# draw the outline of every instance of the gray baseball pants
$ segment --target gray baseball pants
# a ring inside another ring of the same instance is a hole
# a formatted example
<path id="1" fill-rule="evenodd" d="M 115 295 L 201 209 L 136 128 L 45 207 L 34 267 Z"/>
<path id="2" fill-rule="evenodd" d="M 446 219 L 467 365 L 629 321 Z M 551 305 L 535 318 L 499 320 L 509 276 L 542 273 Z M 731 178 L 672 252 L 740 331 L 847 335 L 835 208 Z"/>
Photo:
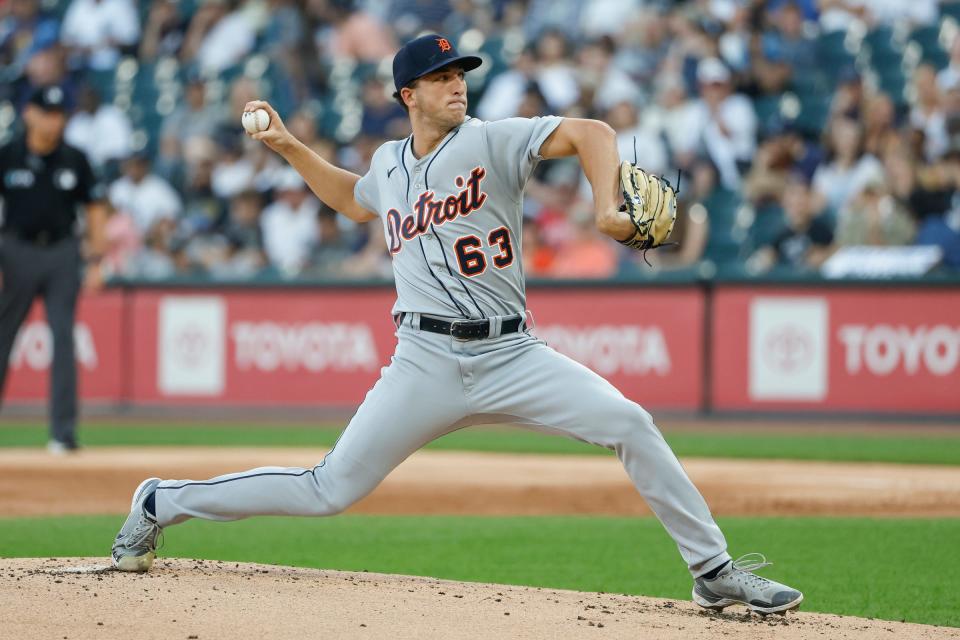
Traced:
<path id="1" fill-rule="evenodd" d="M 475 341 L 459 341 L 451 337 L 417 330 L 418 314 L 408 314 L 397 333 L 398 343 L 394 356 L 330 452 L 313 468 L 265 467 L 202 481 L 165 480 L 158 485 L 155 501 L 158 523 L 163 527 L 189 519 L 234 520 L 257 515 L 327 516 L 339 513 L 371 492 L 397 465 L 433 439 L 471 424 L 511 423 L 592 443 L 615 451 L 633 483 L 670 534 L 694 578 L 730 560 L 724 538 L 703 499 L 654 424 L 649 413 L 594 372 L 548 347 L 544 342 L 524 332 Z"/>
<path id="2" fill-rule="evenodd" d="M 53 356 L 49 403 L 50 437 L 63 442 L 75 442 L 77 417 L 77 371 L 74 343 L 74 320 L 81 279 L 80 241 L 72 236 L 46 246 L 39 246 L 22 240 L 10 234 L 4 234 L 0 246 L 0 272 L 3 276 L 0 291 L 0 394 L 4 388 L 11 354 L 17 334 L 36 298 L 42 296 L 53 340 Z"/>

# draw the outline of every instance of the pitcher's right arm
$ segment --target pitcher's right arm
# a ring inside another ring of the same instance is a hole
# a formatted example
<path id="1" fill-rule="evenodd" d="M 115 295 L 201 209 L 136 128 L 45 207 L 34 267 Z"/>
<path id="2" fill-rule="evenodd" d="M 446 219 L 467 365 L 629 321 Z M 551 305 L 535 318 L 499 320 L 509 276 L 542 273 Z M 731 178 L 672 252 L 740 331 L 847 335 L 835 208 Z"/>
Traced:
<path id="1" fill-rule="evenodd" d="M 313 193 L 330 208 L 357 222 L 368 222 L 378 217 L 375 213 L 368 210 L 358 203 L 354 197 L 354 188 L 361 176 L 341 168 L 337 167 L 326 161 L 289 133 L 276 111 L 266 101 L 250 101 L 245 106 L 245 112 L 263 108 L 270 114 L 270 123 L 267 129 L 258 133 L 250 134 L 252 138 L 262 142 L 286 160 L 303 178 Z"/>

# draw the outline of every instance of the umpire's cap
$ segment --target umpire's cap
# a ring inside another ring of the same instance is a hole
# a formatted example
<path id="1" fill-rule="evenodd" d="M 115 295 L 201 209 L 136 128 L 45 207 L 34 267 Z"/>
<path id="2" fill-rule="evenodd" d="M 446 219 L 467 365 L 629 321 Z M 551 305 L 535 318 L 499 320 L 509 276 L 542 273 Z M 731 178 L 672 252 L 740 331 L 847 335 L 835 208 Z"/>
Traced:
<path id="1" fill-rule="evenodd" d="M 393 60 L 393 72 L 395 87 L 398 92 L 414 80 L 440 68 L 457 62 L 466 71 L 472 70 L 482 65 L 482 59 L 476 56 L 461 56 L 449 39 L 437 34 L 428 34 L 417 38 L 407 43 L 398 51 Z"/>
<path id="2" fill-rule="evenodd" d="M 59 111 L 63 112 L 67 111 L 67 98 L 65 92 L 62 87 L 55 85 L 50 86 L 46 86 L 35 89 L 30 96 L 29 103 L 37 106 L 46 111 Z"/>

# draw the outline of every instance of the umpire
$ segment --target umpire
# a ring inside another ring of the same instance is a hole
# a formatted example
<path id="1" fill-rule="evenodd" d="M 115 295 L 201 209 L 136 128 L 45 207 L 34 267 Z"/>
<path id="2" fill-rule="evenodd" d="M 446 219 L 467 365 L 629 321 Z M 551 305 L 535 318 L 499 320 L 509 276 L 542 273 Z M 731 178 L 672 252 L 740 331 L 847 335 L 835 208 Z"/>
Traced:
<path id="1" fill-rule="evenodd" d="M 50 401 L 50 439 L 47 450 L 58 454 L 76 450 L 77 380 L 73 328 L 82 271 L 81 243 L 78 232 L 78 205 L 85 205 L 85 226 L 90 238 L 89 253 L 96 257 L 105 245 L 102 240 L 106 214 L 104 186 L 98 182 L 84 153 L 62 142 L 67 113 L 64 90 L 57 86 L 37 88 L 22 112 L 25 134 L 0 148 L 0 197 L 3 203 L 3 221 L 0 233 L 0 395 L 3 391 L 11 352 L 18 331 L 36 298 L 42 295 L 54 346 Z M 87 277 L 91 287 L 100 286 L 97 268 Z"/>

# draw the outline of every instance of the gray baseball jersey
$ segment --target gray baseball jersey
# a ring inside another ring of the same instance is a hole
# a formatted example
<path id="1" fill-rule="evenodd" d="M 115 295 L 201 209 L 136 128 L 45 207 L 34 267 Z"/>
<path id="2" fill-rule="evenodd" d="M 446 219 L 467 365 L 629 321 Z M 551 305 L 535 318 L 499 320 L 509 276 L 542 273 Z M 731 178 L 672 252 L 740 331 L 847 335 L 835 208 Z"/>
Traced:
<path id="1" fill-rule="evenodd" d="M 369 172 L 356 184 L 355 197 L 362 205 L 380 215 L 393 260 L 398 297 L 394 312 L 403 312 L 396 351 L 331 451 L 314 468 L 261 468 L 202 481 L 164 479 L 156 489 L 156 517 L 162 527 L 193 518 L 232 520 L 257 515 L 334 515 L 371 492 L 389 472 L 420 447 L 446 433 L 475 424 L 508 423 L 596 444 L 616 451 L 628 475 L 677 544 L 692 576 L 699 576 L 729 561 L 725 540 L 703 500 L 645 410 L 596 373 L 558 353 L 524 329 L 504 332 L 505 318 L 526 311 L 520 241 L 522 191 L 538 159 L 541 146 L 562 120 L 553 117 L 485 122 L 469 119 L 448 134 L 433 152 L 418 160 L 411 152 L 412 139 L 384 144 L 375 154 Z M 431 316 L 489 318 L 489 337 L 470 340 L 420 329 L 423 319 Z M 430 397 L 423 396 L 424 380 L 429 378 Z"/>
<path id="2" fill-rule="evenodd" d="M 513 118 L 492 123 L 470 118 L 448 134 L 430 153 L 419 159 L 413 155 L 412 137 L 383 144 L 374 155 L 368 172 L 355 186 L 354 197 L 362 206 L 381 216 L 393 264 L 398 299 L 393 312 L 419 312 L 437 316 L 478 318 L 523 313 L 525 306 L 524 276 L 519 252 L 524 186 L 540 159 L 539 148 L 563 119 L 552 116 L 540 118 Z"/>

